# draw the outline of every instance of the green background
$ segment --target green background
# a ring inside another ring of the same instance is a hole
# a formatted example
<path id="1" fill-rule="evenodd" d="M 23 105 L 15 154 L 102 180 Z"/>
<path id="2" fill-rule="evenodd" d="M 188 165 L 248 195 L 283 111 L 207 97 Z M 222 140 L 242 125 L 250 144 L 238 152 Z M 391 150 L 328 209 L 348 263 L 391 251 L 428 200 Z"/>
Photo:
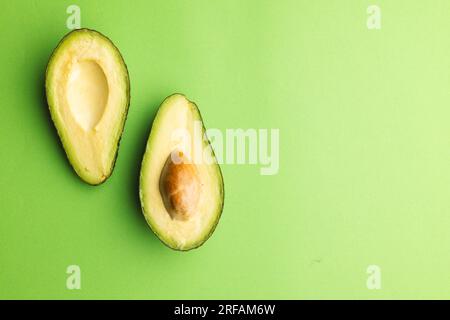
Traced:
<path id="1" fill-rule="evenodd" d="M 450 1 L 323 1 L 162 0 L 149 1 L 2 1 L 0 15 L 1 62 L 0 83 L 0 298 L 220 298 L 450 298 L 450 37 Z M 280 128 L 280 174 L 261 177 L 258 165 L 222 165 L 226 192 L 224 214 L 213 236 L 202 248 L 187 253 L 171 251 L 156 238 L 147 226 L 139 208 L 137 175 L 152 121 L 160 102 L 172 92 L 182 92 L 199 105 L 207 128 Z M 130 73 L 132 99 L 114 174 L 106 183 L 95 188 L 81 182 L 70 167 L 50 119 L 44 92 L 44 72 L 50 53 L 67 30 L 67 8 L 71 3 L 81 6 L 81 26 L 96 29 L 110 37 L 122 52 Z M 73 263 L 81 267 L 81 290 L 66 290 L 66 268 Z M 367 6 L 376 3 L 382 10 L 382 30 L 367 30 Z M 375 263 L 382 271 L 382 290 L 368 290 L 366 268 Z"/>

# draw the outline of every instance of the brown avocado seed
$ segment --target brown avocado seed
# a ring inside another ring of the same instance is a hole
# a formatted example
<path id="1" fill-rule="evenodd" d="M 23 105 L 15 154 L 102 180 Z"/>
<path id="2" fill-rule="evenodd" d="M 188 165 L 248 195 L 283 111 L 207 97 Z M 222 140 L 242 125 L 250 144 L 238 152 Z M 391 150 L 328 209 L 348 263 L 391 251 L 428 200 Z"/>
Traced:
<path id="1" fill-rule="evenodd" d="M 200 196 L 201 183 L 200 182 L 198 170 L 195 164 L 189 162 L 181 151 L 175 151 L 176 153 L 171 153 L 168 158 L 161 173 L 160 180 L 160 190 L 164 204 L 172 219 L 185 221 L 191 218 L 197 210 Z M 175 159 L 176 163 L 172 160 Z"/>

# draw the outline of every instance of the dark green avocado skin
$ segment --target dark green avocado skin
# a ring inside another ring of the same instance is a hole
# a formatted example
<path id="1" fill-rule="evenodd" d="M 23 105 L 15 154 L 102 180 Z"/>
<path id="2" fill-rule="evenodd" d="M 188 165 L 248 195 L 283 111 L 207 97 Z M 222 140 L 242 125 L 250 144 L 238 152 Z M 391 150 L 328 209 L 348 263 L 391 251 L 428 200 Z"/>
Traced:
<path id="1" fill-rule="evenodd" d="M 114 44 L 111 39 L 100 32 L 99 31 L 87 28 L 81 28 L 72 30 L 65 35 L 63 37 L 58 43 L 56 47 L 53 49 L 52 53 L 49 58 L 45 74 L 47 79 L 48 68 L 56 51 L 64 41 L 67 38 L 72 34 L 76 32 L 87 32 L 96 33 L 107 39 L 117 51 L 117 52 L 121 59 L 126 71 L 127 83 L 128 83 L 127 90 L 127 104 L 124 113 L 124 125 L 122 126 L 116 148 L 116 152 L 113 159 L 111 172 L 100 183 L 94 184 L 84 180 L 77 174 L 80 180 L 92 186 L 97 186 L 101 185 L 107 181 L 114 171 L 119 152 L 120 144 L 122 138 L 125 125 L 128 117 L 128 113 L 131 100 L 131 88 L 128 67 L 120 51 Z M 62 147 L 61 136 L 59 132 L 57 127 L 55 126 L 57 133 L 60 138 L 60 143 Z M 45 92 L 48 93 L 47 83 L 45 80 Z M 49 104 L 48 97 L 46 93 L 47 106 Z M 56 119 L 53 119 L 51 112 L 50 114 L 54 124 Z M 70 160 L 66 152 L 66 156 L 70 164 Z"/>

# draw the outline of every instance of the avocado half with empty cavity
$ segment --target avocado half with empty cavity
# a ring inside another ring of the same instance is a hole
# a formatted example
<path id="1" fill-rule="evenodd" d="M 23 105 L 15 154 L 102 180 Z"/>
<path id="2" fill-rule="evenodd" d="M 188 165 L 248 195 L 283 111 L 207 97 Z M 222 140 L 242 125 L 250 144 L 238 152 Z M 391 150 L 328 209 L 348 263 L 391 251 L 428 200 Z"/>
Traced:
<path id="1" fill-rule="evenodd" d="M 96 185 L 102 183 L 111 175 L 117 154 L 119 143 L 128 111 L 130 96 L 130 89 L 128 71 L 120 52 L 108 38 L 96 31 L 87 29 L 73 30 L 62 39 L 52 54 L 47 67 L 45 84 L 47 100 L 52 118 L 70 163 L 80 178 L 89 184 Z"/>
<path id="2" fill-rule="evenodd" d="M 224 201 L 224 191 L 222 174 L 211 145 L 206 135 L 204 125 L 197 106 L 180 94 L 174 94 L 165 99 L 161 105 L 152 126 L 142 163 L 140 179 L 140 197 L 143 213 L 150 227 L 163 243 L 173 249 L 180 250 L 190 250 L 203 244 L 213 232 L 218 222 L 222 212 Z"/>

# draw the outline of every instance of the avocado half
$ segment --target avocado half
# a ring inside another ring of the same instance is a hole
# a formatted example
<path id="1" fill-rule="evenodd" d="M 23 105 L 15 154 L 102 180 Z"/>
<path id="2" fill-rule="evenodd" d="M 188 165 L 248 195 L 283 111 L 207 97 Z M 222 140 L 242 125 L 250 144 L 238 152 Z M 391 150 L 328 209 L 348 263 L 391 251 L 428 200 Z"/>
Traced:
<path id="1" fill-rule="evenodd" d="M 143 213 L 147 222 L 153 231 L 165 245 L 173 249 L 186 251 L 200 246 L 210 237 L 219 221 L 222 212 L 224 201 L 224 188 L 222 174 L 211 145 L 205 133 L 205 128 L 199 110 L 196 105 L 181 94 L 174 94 L 165 99 L 161 105 L 152 126 L 142 163 L 140 178 L 140 199 Z"/>
<path id="2" fill-rule="evenodd" d="M 89 184 L 97 185 L 105 181 L 112 173 L 130 101 L 130 90 L 129 77 L 126 65 L 119 51 L 109 39 L 97 31 L 86 29 L 79 29 L 70 32 L 62 39 L 54 51 L 47 66 L 45 83 L 47 100 L 52 118 L 70 163 L 80 178 Z"/>

